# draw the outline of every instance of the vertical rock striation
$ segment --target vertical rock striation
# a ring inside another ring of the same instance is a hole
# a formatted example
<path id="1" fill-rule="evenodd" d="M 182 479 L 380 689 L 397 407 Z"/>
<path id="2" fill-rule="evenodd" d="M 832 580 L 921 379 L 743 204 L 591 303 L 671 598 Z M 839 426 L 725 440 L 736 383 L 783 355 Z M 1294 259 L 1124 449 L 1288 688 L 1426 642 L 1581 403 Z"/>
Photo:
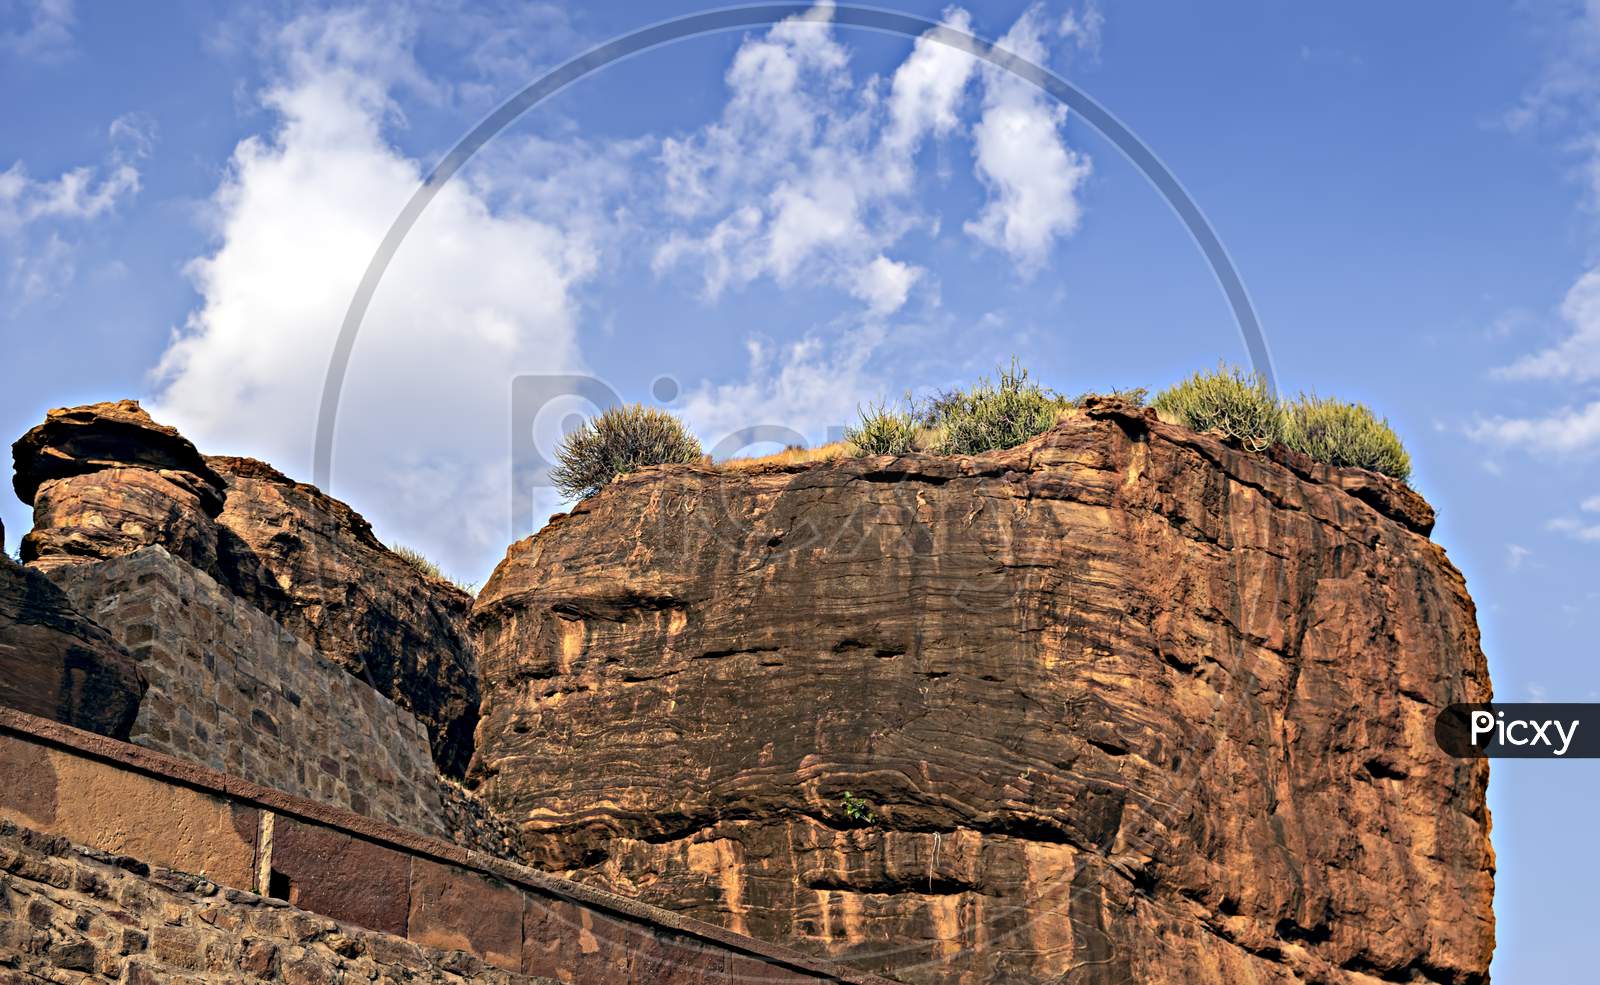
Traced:
<path id="1" fill-rule="evenodd" d="M 511 549 L 473 608 L 485 695 L 471 780 L 493 808 L 516 821 L 534 863 L 756 936 L 790 943 L 916 982 L 1484 982 L 1494 942 L 1486 763 L 1450 760 L 1430 738 L 1440 708 L 1491 696 L 1472 603 L 1460 575 L 1428 536 L 1433 512 L 1413 492 L 1380 477 L 1318 466 L 1285 452 L 1255 456 L 1115 403 L 1099 403 L 1019 448 L 973 457 L 910 456 L 743 469 L 673 466 L 626 477 Z M 843 810 L 847 790 L 871 816 Z"/>

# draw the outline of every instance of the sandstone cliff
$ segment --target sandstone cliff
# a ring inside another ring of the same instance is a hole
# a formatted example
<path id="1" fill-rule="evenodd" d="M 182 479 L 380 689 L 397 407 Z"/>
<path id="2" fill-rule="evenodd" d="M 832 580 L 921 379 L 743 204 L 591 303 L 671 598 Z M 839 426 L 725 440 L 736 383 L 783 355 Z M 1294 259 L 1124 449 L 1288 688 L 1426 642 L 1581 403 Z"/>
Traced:
<path id="1" fill-rule="evenodd" d="M 471 596 L 451 585 L 426 576 L 378 542 L 366 520 L 348 506 L 253 459 L 204 457 L 175 430 L 154 422 L 136 401 L 122 401 L 55 410 L 13 445 L 16 493 L 34 507 L 35 527 L 21 540 L 21 556 L 30 567 L 47 572 L 76 563 L 121 557 L 155 544 L 205 573 L 416 716 L 427 728 L 435 762 L 447 775 L 460 776 L 468 761 L 479 707 L 475 658 L 464 629 Z"/>
<path id="2" fill-rule="evenodd" d="M 1406 488 L 1377 476 L 1244 452 L 1114 403 L 1098 403 L 1023 447 L 969 458 L 875 458 L 737 470 L 686 465 L 626 476 L 510 550 L 473 609 L 485 698 L 471 780 L 491 805 L 517 822 L 534 862 L 758 937 L 787 942 L 916 982 L 1485 982 L 1494 939 L 1486 763 L 1449 760 L 1429 738 L 1439 708 L 1491 696 L 1472 603 L 1459 574 L 1428 536 L 1432 510 Z M 871 815 L 842 808 L 848 790 Z"/>

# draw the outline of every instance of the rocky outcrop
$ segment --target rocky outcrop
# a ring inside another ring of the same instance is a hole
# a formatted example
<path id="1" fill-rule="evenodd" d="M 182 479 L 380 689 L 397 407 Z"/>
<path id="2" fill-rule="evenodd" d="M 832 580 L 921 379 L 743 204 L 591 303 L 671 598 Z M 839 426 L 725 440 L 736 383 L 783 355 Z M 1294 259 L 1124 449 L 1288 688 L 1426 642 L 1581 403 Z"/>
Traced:
<path id="1" fill-rule="evenodd" d="M 192 486 L 191 491 L 204 498 L 207 511 L 213 515 L 221 508 L 222 480 L 209 469 L 195 446 L 171 427 L 154 422 L 137 401 L 125 400 L 49 410 L 44 423 L 31 429 L 13 444 L 14 488 L 22 502 L 31 503 L 40 486 L 49 481 L 122 466 L 130 466 L 173 475 L 176 481 Z"/>
<path id="2" fill-rule="evenodd" d="M 27 569 L 0 553 L 0 705 L 121 739 L 128 737 L 147 686 L 132 657 L 101 626 L 78 612 L 65 594 L 44 575 Z"/>
<path id="3" fill-rule="evenodd" d="M 16 492 L 34 506 L 35 528 L 22 540 L 22 560 L 41 570 L 123 556 L 154 544 L 201 570 L 408 711 L 427 727 L 434 759 L 444 773 L 460 777 L 469 759 L 478 703 L 475 659 L 464 630 L 471 597 L 449 583 L 427 576 L 380 544 L 364 518 L 345 504 L 252 459 L 204 457 L 174 429 L 154 422 L 133 400 L 55 410 L 13 445 Z"/>
<path id="4" fill-rule="evenodd" d="M 472 596 L 447 582 L 427 576 L 379 542 L 361 514 L 310 485 L 291 480 L 267 464 L 248 458 L 210 457 L 207 462 L 226 478 L 227 502 L 221 514 L 220 564 L 226 584 L 323 653 L 415 715 L 428 728 L 435 760 L 445 774 L 461 777 L 470 757 L 479 701 L 476 661 L 465 631 Z"/>
<path id="5" fill-rule="evenodd" d="M 511 549 L 474 606 L 485 697 L 471 781 L 492 807 L 517 822 L 534 863 L 763 938 L 780 940 L 916 982 L 1485 982 L 1494 940 L 1486 762 L 1450 760 L 1431 741 L 1434 716 L 1447 704 L 1491 696 L 1472 605 L 1461 576 L 1425 534 L 1433 516 L 1421 499 L 1388 479 L 1242 451 L 1115 403 L 1097 403 L 1023 447 L 974 457 L 889 457 L 739 469 L 676 465 L 627 476 Z"/>
<path id="6" fill-rule="evenodd" d="M 23 502 L 35 507 L 35 526 L 21 541 L 21 559 L 43 569 L 79 561 L 119 556 L 156 543 L 202 570 L 216 574 L 217 542 L 213 519 L 223 508 L 223 480 L 209 467 L 193 445 L 172 428 L 155 423 L 135 400 L 49 410 L 45 422 L 29 431 L 13 445 L 14 489 Z"/>

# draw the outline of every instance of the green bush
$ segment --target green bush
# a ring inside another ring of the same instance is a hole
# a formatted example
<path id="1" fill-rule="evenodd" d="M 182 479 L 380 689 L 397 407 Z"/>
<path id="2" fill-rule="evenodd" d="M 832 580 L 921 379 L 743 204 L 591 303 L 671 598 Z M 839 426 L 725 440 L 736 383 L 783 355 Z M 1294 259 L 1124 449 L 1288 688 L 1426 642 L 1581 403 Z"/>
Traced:
<path id="1" fill-rule="evenodd" d="M 619 476 L 653 465 L 698 462 L 704 457 L 700 444 L 680 420 L 668 412 L 636 404 L 608 409 L 597 417 L 585 422 L 565 437 L 557 452 L 558 464 L 551 472 L 551 480 L 566 497 L 575 498 L 591 495 Z"/>
<path id="2" fill-rule="evenodd" d="M 941 431 L 935 449 L 941 454 L 973 454 L 1016 446 L 1052 427 L 1063 410 L 1073 405 L 1071 400 L 1028 379 L 1028 373 L 1013 360 L 1011 368 L 1000 370 L 997 383 L 984 378 L 969 390 L 942 393 L 932 401 L 926 413 L 928 425 Z"/>
<path id="3" fill-rule="evenodd" d="M 1353 466 L 1389 475 L 1403 481 L 1408 478 L 1411 470 L 1410 458 L 1399 438 L 1385 419 L 1381 420 L 1365 405 L 1303 394 L 1286 408 L 1284 442 L 1287 446 L 1316 460 L 1336 466 Z"/>
<path id="4" fill-rule="evenodd" d="M 1263 377 L 1258 374 L 1247 374 L 1241 369 L 1222 365 L 1212 373 L 1200 373 L 1158 394 L 1152 405 L 1160 415 L 1197 431 L 1219 431 L 1250 450 L 1261 451 L 1283 440 L 1286 414 Z"/>
<path id="5" fill-rule="evenodd" d="M 846 429 L 844 437 L 854 448 L 858 455 L 903 455 L 914 450 L 919 427 L 916 415 L 906 411 L 897 411 L 886 405 L 870 405 L 866 410 L 859 410 L 860 421 L 858 425 Z"/>

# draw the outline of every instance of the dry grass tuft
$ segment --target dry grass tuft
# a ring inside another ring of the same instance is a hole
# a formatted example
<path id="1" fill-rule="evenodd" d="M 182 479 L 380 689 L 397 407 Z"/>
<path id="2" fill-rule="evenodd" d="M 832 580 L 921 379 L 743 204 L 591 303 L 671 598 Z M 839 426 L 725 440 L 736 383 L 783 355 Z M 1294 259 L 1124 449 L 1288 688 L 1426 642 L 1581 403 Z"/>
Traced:
<path id="1" fill-rule="evenodd" d="M 757 468 L 767 466 L 784 466 L 831 460 L 849 456 L 852 452 L 848 442 L 840 441 L 810 448 L 798 447 L 790 447 L 778 452 L 764 456 L 730 459 L 720 463 L 720 468 L 737 470 Z"/>

